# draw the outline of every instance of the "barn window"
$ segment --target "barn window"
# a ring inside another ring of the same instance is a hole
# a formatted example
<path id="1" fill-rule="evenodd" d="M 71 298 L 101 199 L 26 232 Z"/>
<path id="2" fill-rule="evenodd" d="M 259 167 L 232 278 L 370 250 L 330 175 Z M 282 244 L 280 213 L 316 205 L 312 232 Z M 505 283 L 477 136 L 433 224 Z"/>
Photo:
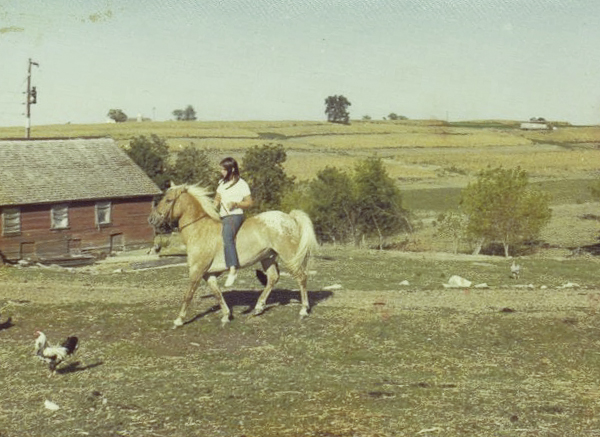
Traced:
<path id="1" fill-rule="evenodd" d="M 2 210 L 2 234 L 6 236 L 15 235 L 21 235 L 21 212 L 19 208 L 6 208 Z"/>
<path id="2" fill-rule="evenodd" d="M 69 222 L 68 205 L 63 204 L 59 205 L 52 206 L 51 213 L 51 229 L 65 229 L 69 227 Z"/>
<path id="3" fill-rule="evenodd" d="M 101 225 L 107 225 L 111 224 L 111 201 L 106 201 L 102 202 L 96 202 L 96 224 L 100 226 Z"/>

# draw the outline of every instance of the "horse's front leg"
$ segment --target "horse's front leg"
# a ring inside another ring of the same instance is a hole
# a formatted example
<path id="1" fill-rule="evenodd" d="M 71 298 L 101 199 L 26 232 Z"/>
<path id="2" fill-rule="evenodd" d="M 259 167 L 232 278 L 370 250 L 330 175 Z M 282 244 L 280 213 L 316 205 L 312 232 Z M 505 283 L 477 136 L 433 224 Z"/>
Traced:
<path id="1" fill-rule="evenodd" d="M 192 276 L 192 277 L 189 289 L 183 296 L 182 305 L 178 317 L 174 320 L 174 324 L 173 329 L 180 327 L 184 324 L 184 320 L 186 316 L 187 310 L 193 298 L 195 292 L 198 287 L 200 282 L 202 278 L 202 274 L 196 274 Z"/>
<path id="2" fill-rule="evenodd" d="M 214 275 L 209 275 L 206 279 L 209 286 L 213 294 L 217 299 L 219 303 L 222 313 L 221 322 L 223 326 L 227 324 L 232 318 L 230 310 L 218 285 L 217 281 L 217 277 Z"/>

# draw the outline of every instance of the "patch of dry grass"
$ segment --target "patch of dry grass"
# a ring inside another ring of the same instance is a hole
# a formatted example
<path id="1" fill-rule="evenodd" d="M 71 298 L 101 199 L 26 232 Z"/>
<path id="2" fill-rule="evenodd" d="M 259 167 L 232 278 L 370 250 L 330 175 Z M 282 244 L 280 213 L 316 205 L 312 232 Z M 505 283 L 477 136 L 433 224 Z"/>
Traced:
<path id="1" fill-rule="evenodd" d="M 199 293 L 189 318 L 199 317 L 179 330 L 168 329 L 186 283 L 184 267 L 148 271 L 117 273 L 102 270 L 95 274 L 42 269 L 6 269 L 0 289 L 4 301 L 11 298 L 14 327 L 0 331 L 0 376 L 7 386 L 0 404 L 0 433 L 6 437 L 47 435 L 210 436 L 292 436 L 501 435 L 505 436 L 542 435 L 578 436 L 599 433 L 600 422 L 595 413 L 600 406 L 596 376 L 600 358 L 597 277 L 588 273 L 597 267 L 596 260 L 523 260 L 523 283 L 535 283 L 536 289 L 519 289 L 509 277 L 507 260 L 487 257 L 417 256 L 329 247 L 313 263 L 310 283 L 314 307 L 310 317 L 301 323 L 297 319 L 297 292 L 285 290 L 294 286 L 291 278 L 284 276 L 264 316 L 253 318 L 243 313 L 257 300 L 252 271 L 240 271 L 241 289 L 225 293 L 236 318 L 222 329 L 212 300 Z M 47 369 L 32 356 L 34 329 L 44 329 L 52 341 L 74 333 L 82 339 L 77 355 L 54 378 L 47 378 Z M 444 289 L 440 284 L 454 273 L 478 282 L 489 282 L 491 289 Z M 343 288 L 330 293 L 314 292 L 331 283 L 342 283 Z M 579 289 L 555 288 L 568 279 L 581 284 Z M 51 400 L 61 407 L 56 413 L 44 409 L 44 400 Z M 411 281 L 409 286 L 398 285 L 403 278 Z"/>

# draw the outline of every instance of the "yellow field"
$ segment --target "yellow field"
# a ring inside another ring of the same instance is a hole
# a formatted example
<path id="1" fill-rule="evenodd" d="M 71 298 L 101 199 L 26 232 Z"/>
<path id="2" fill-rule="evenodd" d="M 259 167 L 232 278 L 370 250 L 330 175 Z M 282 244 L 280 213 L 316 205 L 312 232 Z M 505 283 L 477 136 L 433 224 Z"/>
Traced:
<path id="1" fill-rule="evenodd" d="M 241 159 L 248 148 L 265 144 L 282 144 L 288 153 L 287 172 L 301 180 L 312 179 L 318 171 L 329 165 L 350 170 L 358 160 L 375 155 L 382 157 L 390 175 L 404 182 L 426 182 L 438 185 L 462 183 L 487 166 L 522 167 L 533 177 L 550 178 L 595 177 L 600 164 L 597 147 L 600 143 L 600 127 L 562 127 L 552 131 L 536 132 L 519 130 L 518 122 L 493 120 L 453 124 L 435 120 L 409 120 L 405 121 L 353 121 L 349 126 L 315 121 L 178 122 L 137 122 L 72 125 L 33 126 L 31 133 L 32 138 L 111 136 L 123 147 L 135 136 L 155 134 L 166 139 L 172 150 L 176 151 L 190 144 L 209 151 L 216 161 L 222 155 L 230 154 Z M 0 138 L 23 138 L 24 128 L 0 128 Z"/>

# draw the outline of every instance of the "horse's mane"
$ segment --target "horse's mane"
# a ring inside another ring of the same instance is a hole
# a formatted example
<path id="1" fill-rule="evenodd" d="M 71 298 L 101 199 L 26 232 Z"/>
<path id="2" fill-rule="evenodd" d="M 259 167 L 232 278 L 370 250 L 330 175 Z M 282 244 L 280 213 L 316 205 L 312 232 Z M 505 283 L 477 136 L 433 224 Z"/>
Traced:
<path id="1" fill-rule="evenodd" d="M 209 197 L 212 192 L 206 188 L 198 185 L 183 185 L 187 192 L 199 202 L 201 206 L 208 216 L 216 220 L 220 221 L 220 217 L 218 212 L 211 197 Z"/>

